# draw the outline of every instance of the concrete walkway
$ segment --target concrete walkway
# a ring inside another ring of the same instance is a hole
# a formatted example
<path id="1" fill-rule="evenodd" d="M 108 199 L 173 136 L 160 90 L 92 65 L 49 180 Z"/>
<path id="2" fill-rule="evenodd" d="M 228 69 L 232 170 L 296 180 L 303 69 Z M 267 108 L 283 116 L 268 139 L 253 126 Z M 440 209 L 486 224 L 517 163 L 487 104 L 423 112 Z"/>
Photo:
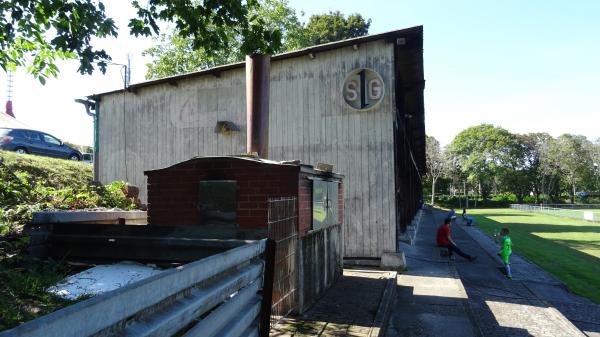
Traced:
<path id="1" fill-rule="evenodd" d="M 500 261 L 495 255 L 498 250 L 496 244 L 476 227 L 452 226 L 452 236 L 459 247 L 467 253 L 479 257 L 475 262 L 469 262 L 457 256 L 455 261 L 440 257 L 439 250 L 435 245 L 435 231 L 445 216 L 444 212 L 425 210 L 423 217 L 413 245 L 400 245 L 406 255 L 408 270 L 398 276 L 398 288 L 388 325 L 387 336 L 442 336 L 446 337 L 459 336 L 552 336 L 600 336 L 600 307 L 586 299 L 571 293 L 554 277 L 517 255 L 513 254 L 513 279 L 509 280 L 502 274 Z"/>
<path id="2" fill-rule="evenodd" d="M 375 337 L 380 335 L 380 329 L 384 325 L 386 315 L 394 296 L 396 273 L 387 271 L 344 269 L 343 276 L 326 293 L 323 297 L 306 312 L 300 316 L 285 318 L 271 330 L 270 337 L 332 336 Z"/>

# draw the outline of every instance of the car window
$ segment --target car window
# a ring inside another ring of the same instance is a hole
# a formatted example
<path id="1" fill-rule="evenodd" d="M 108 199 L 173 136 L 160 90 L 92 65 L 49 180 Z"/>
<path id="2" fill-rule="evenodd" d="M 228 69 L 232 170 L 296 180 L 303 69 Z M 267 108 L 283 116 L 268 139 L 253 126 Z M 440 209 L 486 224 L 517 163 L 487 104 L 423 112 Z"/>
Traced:
<path id="1" fill-rule="evenodd" d="M 45 142 L 48 143 L 56 145 L 60 145 L 60 141 L 57 139 L 49 135 L 45 134 L 43 136 Z"/>
<path id="2" fill-rule="evenodd" d="M 33 131 L 25 131 L 25 137 L 30 141 L 41 141 L 41 140 L 38 133 Z"/>
<path id="3" fill-rule="evenodd" d="M 13 137 L 18 138 L 25 138 L 24 132 L 20 130 L 14 130 L 9 134 Z"/>

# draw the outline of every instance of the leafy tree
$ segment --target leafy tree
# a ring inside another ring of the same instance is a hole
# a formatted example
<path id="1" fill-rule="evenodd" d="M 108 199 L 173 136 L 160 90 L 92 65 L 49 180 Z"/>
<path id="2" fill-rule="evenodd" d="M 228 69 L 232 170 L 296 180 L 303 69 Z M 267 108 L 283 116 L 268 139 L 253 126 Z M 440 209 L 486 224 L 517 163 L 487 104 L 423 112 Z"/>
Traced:
<path id="1" fill-rule="evenodd" d="M 20 66 L 27 66 L 27 70 L 44 84 L 47 76 L 56 76 L 59 71 L 55 64 L 56 60 L 79 57 L 80 61 L 79 73 L 92 73 L 94 68 L 93 64 L 95 61 L 103 72 L 110 58 L 104 50 L 96 50 L 90 45 L 91 37 L 95 36 L 100 37 L 117 36 L 116 28 L 112 19 L 106 17 L 104 5 L 100 2 L 97 6 L 92 0 L 80 0 L 76 1 L 62 0 L 48 1 L 31 0 L 27 1 L 0 1 L 0 67 L 4 70 L 14 70 Z"/>
<path id="2" fill-rule="evenodd" d="M 271 54 L 295 50 L 318 44 L 367 35 L 371 20 L 365 21 L 360 14 L 351 15 L 346 18 L 338 12 L 320 15 L 312 15 L 306 27 L 301 23 L 295 10 L 289 6 L 287 0 L 257 0 L 259 5 L 250 9 L 250 15 L 263 23 L 267 30 L 279 32 L 282 43 L 271 49 Z M 222 48 L 212 48 L 208 49 L 201 45 L 194 44 L 191 37 L 183 37 L 175 30 L 169 33 L 161 35 L 156 41 L 157 45 L 148 49 L 144 53 L 152 58 L 152 62 L 147 65 L 148 70 L 146 74 L 146 79 L 155 79 L 179 74 L 192 72 L 219 65 L 242 61 L 247 53 L 241 47 L 242 36 L 235 27 L 222 30 L 230 43 Z"/>
<path id="3" fill-rule="evenodd" d="M 334 12 L 329 12 L 328 14 L 316 15 L 311 16 L 307 24 L 306 28 L 312 44 L 322 44 L 367 35 L 371 23 L 371 19 L 366 20 L 359 14 L 353 14 L 345 18 L 343 14 L 338 11 Z"/>
<path id="4" fill-rule="evenodd" d="M 150 56 L 153 60 L 147 66 L 146 79 L 154 79 L 197 71 L 202 69 L 224 64 L 242 61 L 247 53 L 242 47 L 243 37 L 238 29 L 232 26 L 223 28 L 221 33 L 228 38 L 229 44 L 218 47 L 195 44 L 192 37 L 182 36 L 176 29 L 166 34 L 162 34 L 156 41 L 156 45 L 144 51 L 144 55 Z M 261 21 L 268 30 L 279 32 L 281 43 L 271 48 L 270 53 L 276 53 L 301 48 L 309 42 L 306 33 L 296 14 L 295 10 L 291 8 L 285 0 L 260 0 L 257 5 L 251 9 L 249 15 Z"/>
<path id="5" fill-rule="evenodd" d="M 547 195 L 552 193 L 552 191 L 558 191 L 557 184 L 560 179 L 558 172 L 557 167 L 553 161 L 549 160 L 547 149 L 554 140 L 548 133 L 530 133 L 523 135 L 516 135 L 522 148 L 522 152 L 524 161 L 524 173 L 526 176 L 527 182 L 534 194 L 536 203 L 540 201 L 542 194 Z"/>
<path id="6" fill-rule="evenodd" d="M 565 177 L 565 182 L 568 187 L 571 203 L 575 203 L 575 195 L 577 191 L 577 187 L 584 187 L 587 182 L 592 182 L 593 170 L 593 165 L 591 153 L 591 144 L 587 138 L 583 136 L 567 134 L 563 134 L 557 138 L 554 151 L 555 156 L 557 156 L 558 164 Z"/>
<path id="7" fill-rule="evenodd" d="M 489 196 L 494 182 L 498 175 L 507 174 L 509 169 L 513 169 L 519 166 L 520 154 L 520 148 L 515 136 L 505 129 L 488 124 L 483 124 L 465 129 L 457 135 L 449 146 L 449 151 L 457 164 L 460 170 L 467 178 L 469 182 L 473 183 L 477 186 L 478 194 L 486 200 Z"/>
<path id="8" fill-rule="evenodd" d="M 435 190 L 436 183 L 440 177 L 442 177 L 445 172 L 446 168 L 446 160 L 442 151 L 439 143 L 434 137 L 426 136 L 426 155 L 427 177 L 431 182 L 431 202 L 432 206 L 435 205 Z"/>
<path id="9" fill-rule="evenodd" d="M 96 64 L 103 73 L 112 58 L 103 50 L 96 50 L 91 44 L 91 37 L 116 37 L 117 33 L 114 20 L 105 16 L 105 7 L 101 1 L 85 0 L 15 0 L 0 2 L 0 67 L 5 70 L 14 69 L 19 66 L 27 66 L 28 71 L 43 83 L 48 76 L 57 76 L 59 71 L 55 63 L 58 59 L 78 58 L 80 62 L 79 72 L 83 74 L 91 74 Z M 132 1 L 132 5 L 137 11 L 137 17 L 130 20 L 129 26 L 131 34 L 138 36 L 147 36 L 159 34 L 158 21 L 174 22 L 178 36 L 189 38 L 194 49 L 202 46 L 208 53 L 229 48 L 232 43 L 236 43 L 242 53 L 249 54 L 255 52 L 272 53 L 281 47 L 281 35 L 279 31 L 267 29 L 263 19 L 249 14 L 259 6 L 257 0 L 207 0 L 203 1 L 187 0 L 176 1 L 166 0 L 148 0 L 147 5 L 143 6 L 137 1 Z M 234 42 L 229 32 L 232 28 L 237 34 Z"/>

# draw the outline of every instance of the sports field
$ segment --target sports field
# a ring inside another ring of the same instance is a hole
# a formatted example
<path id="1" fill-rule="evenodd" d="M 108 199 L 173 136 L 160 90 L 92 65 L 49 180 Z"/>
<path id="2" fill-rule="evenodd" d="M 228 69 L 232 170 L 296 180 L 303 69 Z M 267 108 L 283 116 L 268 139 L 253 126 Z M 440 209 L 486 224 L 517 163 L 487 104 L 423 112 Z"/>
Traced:
<path id="1" fill-rule="evenodd" d="M 567 285 L 574 292 L 587 297 L 600 304 L 600 223 L 594 223 L 581 220 L 577 220 L 536 213 L 532 213 L 509 209 L 471 209 L 470 214 L 476 218 L 476 225 L 490 235 L 504 227 L 509 227 L 514 250 L 553 274 Z"/>

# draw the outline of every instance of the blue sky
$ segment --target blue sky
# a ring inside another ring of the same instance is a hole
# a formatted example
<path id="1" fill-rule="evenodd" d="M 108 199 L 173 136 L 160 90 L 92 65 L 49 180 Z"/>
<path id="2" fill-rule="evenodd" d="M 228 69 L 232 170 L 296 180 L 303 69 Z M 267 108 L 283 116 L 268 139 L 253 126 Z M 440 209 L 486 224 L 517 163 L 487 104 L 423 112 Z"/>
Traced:
<path id="1" fill-rule="evenodd" d="M 419 25 L 424 25 L 424 44 L 426 131 L 447 145 L 463 128 L 482 123 L 493 123 L 517 133 L 546 131 L 555 136 L 565 133 L 583 134 L 593 141 L 600 136 L 600 1 L 394 1 L 340 1 L 290 0 L 290 6 L 305 13 L 305 20 L 312 14 L 336 10 L 346 14 L 359 13 L 372 20 L 370 34 Z M 20 71 L 15 78 L 14 106 L 18 118 L 33 127 L 50 132 L 62 138 L 84 144 L 92 143 L 92 120 L 73 99 L 89 94 L 116 89 L 122 86 L 119 66 L 110 67 L 107 75 L 82 76 L 75 73 L 76 65 L 70 61 L 62 67 L 60 78 L 51 80 L 43 87 Z M 152 44 L 151 40 L 130 38 L 126 30 L 122 30 L 119 39 L 102 41 L 116 63 L 125 63 L 127 51 L 133 58 L 133 82 L 142 81 L 145 68 L 141 51 Z M 124 0 L 105 1 L 109 14 L 115 17 L 119 25 L 125 26 L 128 18 L 134 14 Z M 0 73 L 0 96 L 4 102 L 5 75 Z"/>

